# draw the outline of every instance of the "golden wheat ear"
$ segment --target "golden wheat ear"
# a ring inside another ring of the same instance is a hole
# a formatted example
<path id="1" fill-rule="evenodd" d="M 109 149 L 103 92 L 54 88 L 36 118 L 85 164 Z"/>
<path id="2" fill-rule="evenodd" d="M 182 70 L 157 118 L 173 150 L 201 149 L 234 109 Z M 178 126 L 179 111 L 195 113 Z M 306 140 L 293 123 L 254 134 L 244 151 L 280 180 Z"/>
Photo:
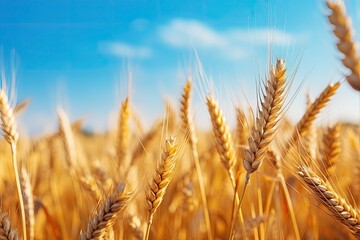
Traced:
<path id="1" fill-rule="evenodd" d="M 331 13 L 328 17 L 329 22 L 333 25 L 333 33 L 338 40 L 337 47 L 339 51 L 343 54 L 342 62 L 345 67 L 350 70 L 350 74 L 346 76 L 347 80 L 352 87 L 358 91 L 360 91 L 360 58 L 357 53 L 357 48 L 356 44 L 353 39 L 353 30 L 351 24 L 350 18 L 346 14 L 345 10 L 344 3 L 340 1 L 331 0 L 327 0 L 326 4 L 329 9 Z"/>
<path id="2" fill-rule="evenodd" d="M 146 204 L 149 215 L 147 229 L 145 239 L 147 240 L 149 237 L 154 214 L 162 202 L 168 186 L 169 185 L 173 175 L 176 162 L 177 145 L 175 143 L 175 138 L 168 138 L 165 143 L 165 147 L 163 151 L 160 164 L 157 169 L 154 177 L 149 187 L 149 189 L 146 195 Z"/>
<path id="3" fill-rule="evenodd" d="M 330 185 L 321 178 L 314 173 L 311 169 L 305 166 L 300 166 L 298 174 L 303 181 L 309 186 L 314 197 L 321 203 L 331 212 L 333 217 L 340 222 L 345 225 L 350 232 L 357 238 L 360 239 L 360 215 L 359 210 L 350 205 L 340 194 L 336 193 Z"/>
<path id="4" fill-rule="evenodd" d="M 333 95 L 335 95 L 341 84 L 339 81 L 334 84 L 328 84 L 327 86 L 316 99 L 311 105 L 309 105 L 306 111 L 299 122 L 298 122 L 294 131 L 291 137 L 286 144 L 282 149 L 282 157 L 285 157 L 289 149 L 292 145 L 296 143 L 299 137 L 304 137 L 309 134 L 309 131 L 311 131 L 312 126 L 317 117 L 320 112 L 328 103 Z"/>
<path id="5" fill-rule="evenodd" d="M 248 142 L 249 142 L 249 147 L 246 151 L 243 163 L 244 167 L 247 172 L 246 182 L 250 181 L 250 175 L 258 169 L 267 152 L 269 146 L 275 134 L 282 111 L 282 108 L 285 100 L 286 92 L 286 72 L 285 63 L 282 59 L 278 58 L 276 64 L 276 66 L 271 68 L 269 78 L 265 85 L 265 89 L 261 101 L 261 106 L 259 106 L 255 125 L 252 129 Z"/>
<path id="6" fill-rule="evenodd" d="M 127 98 L 122 102 L 118 121 L 117 138 L 116 148 L 118 164 L 123 164 L 122 161 L 126 159 L 126 155 L 128 154 L 129 138 L 130 134 L 130 130 L 129 123 L 131 114 L 130 111 L 130 107 L 129 98 Z"/>
<path id="7" fill-rule="evenodd" d="M 132 193 L 128 192 L 125 192 L 125 184 L 120 184 L 115 190 L 113 194 L 106 198 L 97 211 L 91 218 L 89 221 L 86 231 L 82 231 L 80 235 L 80 239 L 83 240 L 104 239 L 109 232 L 109 231 L 114 224 L 117 216 L 123 212 L 128 204 L 130 199 L 131 199 Z"/>
<path id="8" fill-rule="evenodd" d="M 215 138 L 217 150 L 220 156 L 221 161 L 224 166 L 228 172 L 233 186 L 235 186 L 235 181 L 234 168 L 236 164 L 235 151 L 234 153 L 233 143 L 230 131 L 225 119 L 225 117 L 222 112 L 220 108 L 212 95 L 209 95 L 206 99 L 207 104 L 212 124 L 212 127 Z"/>

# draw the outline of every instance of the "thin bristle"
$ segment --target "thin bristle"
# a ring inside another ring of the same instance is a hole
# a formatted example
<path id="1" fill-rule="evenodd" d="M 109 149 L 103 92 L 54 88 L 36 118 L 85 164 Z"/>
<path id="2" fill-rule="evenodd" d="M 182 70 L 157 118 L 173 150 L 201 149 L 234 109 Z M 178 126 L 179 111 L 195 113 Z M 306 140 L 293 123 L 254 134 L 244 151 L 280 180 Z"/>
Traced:
<path id="1" fill-rule="evenodd" d="M 352 28 L 350 18 L 346 15 L 345 8 L 343 3 L 339 1 L 327 0 L 326 3 L 327 7 L 330 9 L 331 13 L 328 17 L 329 22 L 333 25 L 333 33 L 338 40 L 337 47 L 339 51 L 343 54 L 342 62 L 345 67 L 350 70 L 350 74 L 346 76 L 347 80 L 352 87 L 358 91 L 360 91 L 360 58 L 357 53 L 357 46 L 353 38 Z"/>
<path id="2" fill-rule="evenodd" d="M 360 239 L 360 220 L 359 211 L 349 204 L 340 194 L 336 193 L 328 183 L 323 180 L 318 176 L 309 168 L 304 166 L 300 166 L 298 174 L 303 181 L 305 183 L 309 186 L 312 192 L 316 199 L 322 203 L 326 208 L 332 212 L 334 218 L 342 223 L 353 233 L 356 238 Z"/>

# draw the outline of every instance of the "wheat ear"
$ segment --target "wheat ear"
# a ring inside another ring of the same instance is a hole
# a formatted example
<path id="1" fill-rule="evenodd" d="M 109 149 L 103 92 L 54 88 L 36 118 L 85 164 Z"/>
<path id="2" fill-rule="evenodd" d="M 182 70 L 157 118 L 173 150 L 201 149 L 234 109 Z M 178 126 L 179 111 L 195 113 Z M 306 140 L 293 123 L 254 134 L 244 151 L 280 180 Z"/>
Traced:
<path id="1" fill-rule="evenodd" d="M 271 66 L 269 78 L 265 85 L 265 90 L 263 94 L 263 98 L 261 100 L 261 107 L 259 106 L 255 125 L 252 130 L 249 140 L 249 147 L 246 151 L 243 163 L 244 167 L 247 172 L 246 182 L 250 181 L 250 175 L 258 169 L 268 149 L 269 145 L 273 138 L 281 115 L 282 107 L 284 103 L 286 94 L 285 92 L 286 74 L 285 62 L 279 58 L 278 59 L 275 67 Z"/>
<path id="2" fill-rule="evenodd" d="M 234 153 L 232 139 L 230 131 L 223 114 L 220 108 L 212 95 L 208 95 L 206 99 L 209 113 L 211 118 L 213 132 L 215 137 L 217 150 L 219 154 L 222 163 L 225 167 L 229 174 L 233 186 L 235 186 L 235 178 L 233 170 L 236 164 L 235 151 Z"/>
<path id="3" fill-rule="evenodd" d="M 265 84 L 262 98 L 260 99 L 261 107 L 259 106 L 255 125 L 253 127 L 248 141 L 249 145 L 248 149 L 246 149 L 243 165 L 247 172 L 244 186 L 239 203 L 236 209 L 235 213 L 240 210 L 251 175 L 254 172 L 259 168 L 262 161 L 265 156 L 276 131 L 281 114 L 283 104 L 284 104 L 286 94 L 285 90 L 286 86 L 286 78 L 285 76 L 286 72 L 285 63 L 281 58 L 277 58 L 276 66 L 271 66 L 269 76 Z M 234 232 L 235 223 L 234 212 L 232 214 L 231 225 L 229 239 L 232 239 Z M 234 191 L 238 191 L 236 187 Z"/>
<path id="4" fill-rule="evenodd" d="M 182 95 L 180 103 L 181 103 L 180 112 L 182 123 L 182 129 L 188 138 L 189 144 L 191 149 L 192 155 L 194 161 L 201 194 L 201 199 L 203 204 L 204 210 L 204 215 L 206 227 L 207 229 L 208 239 L 213 239 L 212 234 L 211 227 L 210 216 L 208 208 L 204 178 L 199 160 L 199 156 L 197 148 L 197 138 L 195 132 L 195 128 L 192 120 L 191 109 L 191 89 L 192 85 L 190 79 L 188 79 L 185 86 L 184 86 Z"/>
<path id="5" fill-rule="evenodd" d="M 0 239 L 5 240 L 16 240 L 20 239 L 16 230 L 13 230 L 7 213 L 2 213 L 0 209 Z"/>
<path id="6" fill-rule="evenodd" d="M 303 137 L 307 135 L 311 129 L 311 127 L 316 118 L 319 113 L 327 104 L 330 100 L 331 98 L 336 92 L 340 86 L 340 82 L 336 82 L 335 84 L 328 84 L 328 85 L 322 92 L 318 97 L 307 109 L 305 113 L 301 119 L 297 124 L 292 136 L 285 146 L 282 150 L 282 157 L 284 157 L 291 145 L 292 144 L 296 142 L 298 140 L 299 136 Z"/>
<path id="7" fill-rule="evenodd" d="M 33 240 L 35 236 L 34 230 L 35 224 L 34 206 L 33 195 L 31 185 L 30 178 L 25 168 L 22 168 L 21 173 L 21 184 L 24 202 L 24 206 L 26 219 L 27 235 L 29 240 Z"/>
<path id="8" fill-rule="evenodd" d="M 61 134 L 63 143 L 64 143 L 65 153 L 66 154 L 65 159 L 68 165 L 71 169 L 73 169 L 75 164 L 76 164 L 76 152 L 74 136 L 71 127 L 68 117 L 65 112 L 61 109 L 58 109 L 59 130 L 60 134 Z"/>
<path id="9" fill-rule="evenodd" d="M 117 138 L 117 147 L 116 147 L 118 163 L 121 164 L 121 163 L 125 158 L 126 160 L 126 155 L 128 152 L 129 139 L 130 131 L 129 127 L 130 115 L 130 111 L 129 98 L 127 98 L 122 102 L 121 106 L 120 113 L 118 121 Z"/>
<path id="10" fill-rule="evenodd" d="M 128 192 L 124 192 L 125 190 L 125 184 L 120 184 L 115 190 L 113 194 L 106 198 L 97 211 L 93 215 L 89 221 L 86 231 L 82 231 L 80 235 L 81 240 L 99 239 L 103 239 L 108 233 L 109 229 L 113 226 L 117 216 L 124 211 L 129 202 L 131 198 L 132 194 Z"/>
<path id="11" fill-rule="evenodd" d="M 146 195 L 146 204 L 149 215 L 147 229 L 146 233 L 145 240 L 149 239 L 150 231 L 153 219 L 154 214 L 162 202 L 168 186 L 172 178 L 176 162 L 177 145 L 175 143 L 175 138 L 170 138 L 166 140 L 161 159 L 160 165 L 157 167 L 155 175 L 149 187 L 149 189 Z"/>
<path id="12" fill-rule="evenodd" d="M 352 87 L 358 91 L 360 91 L 360 58 L 357 53 L 357 46 L 353 38 L 353 30 L 351 24 L 350 18 L 346 15 L 345 8 L 343 3 L 339 1 L 327 0 L 326 3 L 327 7 L 330 9 L 331 13 L 328 17 L 329 22 L 333 25 L 333 32 L 335 36 L 338 40 L 337 47 L 340 52 L 344 55 L 342 62 L 345 67 L 350 70 L 350 75 L 347 75 L 346 78 L 349 83 Z"/>
<path id="13" fill-rule="evenodd" d="M 0 91 L 0 104 L 1 122 L 2 120 L 1 128 L 3 132 L 5 138 L 11 147 L 12 157 L 13 168 L 15 176 L 18 195 L 20 205 L 22 224 L 23 234 L 24 240 L 27 240 L 26 229 L 26 220 L 24 206 L 24 202 L 21 187 L 18 167 L 17 166 L 17 143 L 19 136 L 17 129 L 16 123 L 13 110 L 9 103 L 7 94 L 2 88 Z"/>
<path id="14" fill-rule="evenodd" d="M 322 160 L 324 167 L 324 172 L 326 177 L 328 178 L 331 176 L 334 169 L 334 166 L 338 160 L 339 157 L 341 152 L 340 130 L 340 128 L 339 124 L 337 124 L 331 127 L 328 127 L 323 137 L 323 147 L 321 153 Z"/>
<path id="15" fill-rule="evenodd" d="M 323 180 L 318 176 L 309 168 L 305 166 L 300 166 L 298 174 L 305 183 L 310 187 L 312 192 L 316 199 L 322 203 L 326 208 L 332 212 L 334 218 L 339 221 L 343 223 L 354 236 L 358 239 L 360 239 L 360 221 L 359 210 L 351 206 L 340 194 L 336 193 L 328 183 Z"/>

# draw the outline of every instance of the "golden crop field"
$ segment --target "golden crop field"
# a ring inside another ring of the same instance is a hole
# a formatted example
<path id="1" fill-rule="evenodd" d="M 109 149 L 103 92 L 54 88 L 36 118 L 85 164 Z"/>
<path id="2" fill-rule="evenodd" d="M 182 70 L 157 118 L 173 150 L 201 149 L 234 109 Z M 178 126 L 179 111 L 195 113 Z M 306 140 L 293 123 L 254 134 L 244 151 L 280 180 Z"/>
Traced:
<path id="1" fill-rule="evenodd" d="M 208 131 L 199 130 L 196 126 L 192 101 L 195 85 L 202 81 L 188 77 L 179 91 L 177 106 L 165 102 L 164 118 L 160 117 L 147 129 L 142 118 L 134 110 L 131 96 L 124 98 L 119 108 L 116 129 L 111 129 L 103 134 L 92 134 L 82 130 L 82 121 L 70 121 L 65 110 L 58 109 L 58 130 L 36 138 L 27 138 L 18 132 L 17 115 L 27 110 L 28 101 L 12 104 L 7 89 L 0 89 L 0 113 L 3 138 L 0 145 L 0 190 L 1 194 L 0 239 L 46 240 L 53 239 L 210 239 L 360 239 L 360 137 L 359 126 L 338 122 L 329 126 L 314 124 L 325 108 L 332 103 L 332 99 L 341 85 L 351 85 L 353 91 L 360 91 L 360 58 L 358 54 L 349 17 L 341 3 L 328 0 L 327 6 L 330 13 L 328 17 L 342 62 L 348 73 L 342 80 L 331 83 L 313 97 L 296 95 L 308 104 L 295 125 L 287 119 L 286 111 L 291 107 L 289 91 L 293 79 L 286 70 L 289 63 L 280 57 L 274 58 L 259 89 L 258 104 L 250 109 L 244 106 L 229 106 L 236 114 L 236 127 L 231 129 L 219 104 L 222 100 L 212 93 L 205 93 L 203 104 L 208 110 L 207 118 L 213 128 Z M 354 111 L 358 110 L 354 103 Z"/>

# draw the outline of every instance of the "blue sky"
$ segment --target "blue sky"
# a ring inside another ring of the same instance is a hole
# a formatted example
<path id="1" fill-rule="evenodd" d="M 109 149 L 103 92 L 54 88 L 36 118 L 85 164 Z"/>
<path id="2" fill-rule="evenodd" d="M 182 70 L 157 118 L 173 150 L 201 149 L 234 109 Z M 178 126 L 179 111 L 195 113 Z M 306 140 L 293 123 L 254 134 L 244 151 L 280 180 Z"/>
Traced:
<path id="1" fill-rule="evenodd" d="M 9 82 L 11 78 L 11 64 L 15 61 L 17 100 L 31 98 L 31 105 L 21 117 L 21 125 L 29 134 L 47 131 L 56 127 L 56 106 L 63 105 L 72 118 L 85 117 L 88 129 L 104 130 L 113 124 L 120 101 L 127 95 L 128 68 L 132 73 L 132 101 L 137 110 L 149 123 L 163 114 L 163 99 L 170 96 L 175 102 L 178 98 L 187 72 L 194 73 L 196 64 L 194 50 L 196 50 L 208 76 L 214 83 L 216 96 L 220 99 L 226 113 L 231 119 L 233 110 L 228 103 L 234 104 L 255 103 L 257 80 L 264 75 L 269 58 L 282 57 L 286 59 L 291 74 L 299 67 L 293 83 L 293 93 L 304 80 L 301 90 L 289 110 L 290 119 L 297 120 L 303 111 L 305 99 L 304 94 L 309 88 L 315 96 L 331 81 L 340 80 L 343 69 L 339 63 L 339 56 L 335 48 L 335 41 L 324 16 L 327 12 L 323 1 L 247 0 L 211 1 L 144 1 L 140 0 L 124 1 L 10 1 L 0 0 L 0 44 L 2 48 L 2 66 Z M 345 83 L 332 103 L 321 117 L 321 121 L 328 123 L 338 119 L 360 122 L 360 96 Z M 353 19 L 355 30 L 359 33 L 360 26 L 359 22 L 360 4 L 355 0 L 345 1 L 349 13 Z M 208 93 L 203 91 L 198 94 L 195 109 L 200 122 L 208 121 L 201 95 Z"/>

